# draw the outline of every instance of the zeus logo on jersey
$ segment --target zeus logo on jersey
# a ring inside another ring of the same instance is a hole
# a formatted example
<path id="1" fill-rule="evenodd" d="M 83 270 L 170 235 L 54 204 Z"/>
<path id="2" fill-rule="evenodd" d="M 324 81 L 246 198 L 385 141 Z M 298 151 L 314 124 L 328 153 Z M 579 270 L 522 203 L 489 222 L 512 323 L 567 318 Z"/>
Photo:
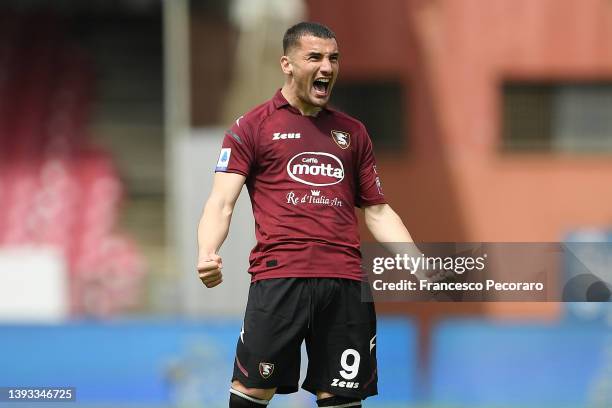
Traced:
<path id="1" fill-rule="evenodd" d="M 219 157 L 216 167 L 215 171 L 225 171 L 227 170 L 231 154 L 231 148 L 222 148 Z"/>
<path id="2" fill-rule="evenodd" d="M 344 178 L 344 170 L 342 162 L 335 156 L 331 154 L 323 152 L 304 152 L 296 155 L 290 159 L 287 165 L 287 173 L 295 181 L 312 186 L 330 186 L 341 182 Z"/>
<path id="3" fill-rule="evenodd" d="M 295 139 L 300 139 L 302 134 L 298 133 L 281 133 L 277 132 L 273 134 L 273 139 L 271 140 L 276 140 Z"/>

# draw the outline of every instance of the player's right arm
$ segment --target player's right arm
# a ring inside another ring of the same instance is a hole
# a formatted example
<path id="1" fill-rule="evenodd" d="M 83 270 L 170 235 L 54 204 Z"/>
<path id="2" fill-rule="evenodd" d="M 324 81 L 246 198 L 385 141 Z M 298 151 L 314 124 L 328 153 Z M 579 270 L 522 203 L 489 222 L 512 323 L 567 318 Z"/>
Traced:
<path id="1" fill-rule="evenodd" d="M 228 234 L 231 219 L 236 201 L 245 182 L 246 177 L 240 174 L 232 173 L 216 172 L 214 178 L 212 190 L 204 208 L 198 227 L 198 261 L 197 268 L 201 281 L 209 288 L 219 285 L 222 281 L 222 259 L 217 253 Z"/>

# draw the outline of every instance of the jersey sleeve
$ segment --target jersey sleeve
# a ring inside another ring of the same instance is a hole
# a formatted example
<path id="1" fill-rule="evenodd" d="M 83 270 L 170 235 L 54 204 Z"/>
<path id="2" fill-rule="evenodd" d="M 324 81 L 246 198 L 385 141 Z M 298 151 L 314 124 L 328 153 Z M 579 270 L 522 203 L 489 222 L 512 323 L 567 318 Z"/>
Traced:
<path id="1" fill-rule="evenodd" d="M 221 149 L 215 169 L 215 172 L 237 173 L 248 177 L 251 169 L 255 160 L 254 135 L 247 121 L 238 119 L 230 129 L 226 130 Z"/>
<path id="2" fill-rule="evenodd" d="M 359 158 L 358 162 L 359 164 L 357 185 L 358 185 L 357 193 L 355 202 L 357 207 L 362 207 L 386 203 L 379 176 L 377 171 L 376 164 L 371 141 L 367 131 L 363 128 L 363 133 L 360 141 L 358 150 Z"/>

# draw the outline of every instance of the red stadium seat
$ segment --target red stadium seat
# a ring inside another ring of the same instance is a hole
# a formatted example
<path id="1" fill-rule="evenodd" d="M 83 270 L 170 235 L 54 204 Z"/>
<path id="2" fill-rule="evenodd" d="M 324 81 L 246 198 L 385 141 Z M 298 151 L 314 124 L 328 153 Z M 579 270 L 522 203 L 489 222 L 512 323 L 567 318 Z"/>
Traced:
<path id="1" fill-rule="evenodd" d="M 70 269 L 72 311 L 74 315 L 109 316 L 129 310 L 139 303 L 144 269 L 143 259 L 135 244 L 126 237 L 115 234 L 115 228 L 124 189 L 110 155 L 91 146 L 87 140 L 88 115 L 93 101 L 93 68 L 89 58 L 82 50 L 74 48 L 62 35 L 60 21 L 50 15 L 32 16 L 0 14 L 0 245 L 51 245 L 63 251 Z"/>

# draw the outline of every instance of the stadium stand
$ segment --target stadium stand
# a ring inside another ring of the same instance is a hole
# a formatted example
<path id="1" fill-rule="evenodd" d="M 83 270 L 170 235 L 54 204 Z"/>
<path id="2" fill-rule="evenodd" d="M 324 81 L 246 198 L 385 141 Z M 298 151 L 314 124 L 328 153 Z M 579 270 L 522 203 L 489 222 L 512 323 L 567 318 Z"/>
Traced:
<path id="1" fill-rule="evenodd" d="M 124 191 L 123 185 L 110 155 L 90 142 L 88 135 L 88 116 L 93 102 L 95 79 L 93 65 L 85 52 L 70 43 L 59 18 L 49 14 L 27 15 L 8 12 L 0 16 L 0 209 L 0 246 L 8 247 L 40 245 L 57 247 L 62 250 L 68 263 L 71 291 L 71 314 L 106 316 L 130 310 L 139 304 L 145 267 L 142 257 L 134 243 L 127 236 L 114 232 Z"/>

